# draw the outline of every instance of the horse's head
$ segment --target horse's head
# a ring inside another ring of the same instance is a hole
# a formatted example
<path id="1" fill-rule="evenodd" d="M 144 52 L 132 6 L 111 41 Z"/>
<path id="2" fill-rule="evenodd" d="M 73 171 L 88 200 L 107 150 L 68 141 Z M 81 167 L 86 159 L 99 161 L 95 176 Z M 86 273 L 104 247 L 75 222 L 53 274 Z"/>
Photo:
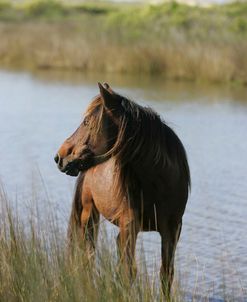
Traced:
<path id="1" fill-rule="evenodd" d="M 110 88 L 108 84 L 104 84 L 104 87 L 99 83 L 100 94 L 90 104 L 84 116 L 84 119 L 76 131 L 63 143 L 55 157 L 55 161 L 57 164 L 60 171 L 72 176 L 77 176 L 80 171 L 85 171 L 100 162 L 104 161 L 105 156 L 109 150 L 113 147 L 118 133 L 118 127 L 115 113 L 116 109 L 116 96 Z"/>

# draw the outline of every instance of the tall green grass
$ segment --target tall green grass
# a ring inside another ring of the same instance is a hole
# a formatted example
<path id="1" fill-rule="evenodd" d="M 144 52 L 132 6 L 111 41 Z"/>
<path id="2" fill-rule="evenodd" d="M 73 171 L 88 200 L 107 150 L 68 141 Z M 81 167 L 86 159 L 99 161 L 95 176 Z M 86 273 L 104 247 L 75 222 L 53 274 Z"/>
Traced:
<path id="1" fill-rule="evenodd" d="M 29 68 L 48 68 L 103 72 L 141 74 L 139 73 L 159 74 L 166 78 L 178 80 L 190 80 L 217 82 L 236 82 L 247 83 L 247 2 L 239 2 L 209 7 L 193 7 L 172 2 L 156 5 L 120 5 L 103 2 L 84 2 L 72 5 L 68 2 L 64 2 L 42 0 L 13 4 L 7 1 L 0 3 L 0 66 L 15 66 Z"/>
<path id="2" fill-rule="evenodd" d="M 112 240 L 102 228 L 99 236 L 95 256 L 89 255 L 80 242 L 75 243 L 73 253 L 68 253 L 68 247 L 64 227 L 64 220 L 58 220 L 57 210 L 51 202 L 46 192 L 47 200 L 42 196 L 42 201 L 45 212 L 41 212 L 39 208 L 41 201 L 34 191 L 30 206 L 25 206 L 20 200 L 16 203 L 22 206 L 18 208 L 22 214 L 18 214 L 16 208 L 6 195 L 0 185 L 0 301 L 7 302 L 23 301 L 28 302 L 38 301 L 42 302 L 47 301 L 68 302 L 80 301 L 96 302 L 100 301 L 125 302 L 141 301 L 148 302 L 154 301 L 158 302 L 169 301 L 163 297 L 157 275 L 150 276 L 143 255 L 139 261 L 142 250 L 138 250 L 138 274 L 135 280 L 131 281 L 121 268 Z M 173 287 L 173 295 L 169 302 L 201 301 L 210 302 L 209 296 L 214 295 L 213 289 L 205 295 L 205 288 L 197 288 L 197 284 L 191 284 L 191 278 L 186 279 L 186 274 L 180 276 L 178 262 Z M 224 266 L 222 266 L 222 291 L 224 291 L 224 301 L 242 301 L 240 297 L 244 298 L 245 292 L 231 292 L 224 282 Z M 193 292 L 186 294 L 183 290 L 187 288 L 194 288 Z M 190 270 L 196 268 L 189 263 Z"/>
<path id="3" fill-rule="evenodd" d="M 0 301 L 31 301 L 60 301 L 91 301 L 147 301 L 164 301 L 159 286 L 144 274 L 139 274 L 136 280 L 132 283 L 122 271 L 117 258 L 113 250 L 108 248 L 111 246 L 104 235 L 101 236 L 95 259 L 85 251 L 81 245 L 75 244 L 72 254 L 68 253 L 65 235 L 52 212 L 43 220 L 34 206 L 28 215 L 28 219 L 24 222 L 18 215 L 14 213 L 6 196 L 1 191 L 0 200 L 1 209 L 0 214 Z M 181 295 L 175 293 L 173 301 L 182 301 Z"/>

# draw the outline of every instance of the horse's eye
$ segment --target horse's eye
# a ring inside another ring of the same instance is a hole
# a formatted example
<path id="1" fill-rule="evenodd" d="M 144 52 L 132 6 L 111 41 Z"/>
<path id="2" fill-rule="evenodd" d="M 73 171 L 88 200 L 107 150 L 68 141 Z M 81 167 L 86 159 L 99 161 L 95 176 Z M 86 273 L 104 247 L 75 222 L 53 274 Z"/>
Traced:
<path id="1" fill-rule="evenodd" d="M 89 119 L 87 118 L 86 117 L 83 121 L 83 125 L 86 126 L 89 124 Z"/>

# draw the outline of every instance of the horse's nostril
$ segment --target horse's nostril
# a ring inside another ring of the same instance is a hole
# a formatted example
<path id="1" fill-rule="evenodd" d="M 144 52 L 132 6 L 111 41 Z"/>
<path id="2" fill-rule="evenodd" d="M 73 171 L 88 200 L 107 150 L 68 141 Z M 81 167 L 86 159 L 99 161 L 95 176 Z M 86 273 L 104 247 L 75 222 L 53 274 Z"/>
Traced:
<path id="1" fill-rule="evenodd" d="M 73 146 L 69 148 L 67 152 L 67 155 L 70 155 L 73 151 Z"/>
<path id="2" fill-rule="evenodd" d="M 55 155 L 54 159 L 57 164 L 59 161 L 59 155 L 57 153 L 56 156 Z"/>
<path id="3" fill-rule="evenodd" d="M 54 158 L 54 159 L 58 166 L 59 167 L 61 168 L 63 165 L 63 157 L 62 159 L 58 153 Z"/>

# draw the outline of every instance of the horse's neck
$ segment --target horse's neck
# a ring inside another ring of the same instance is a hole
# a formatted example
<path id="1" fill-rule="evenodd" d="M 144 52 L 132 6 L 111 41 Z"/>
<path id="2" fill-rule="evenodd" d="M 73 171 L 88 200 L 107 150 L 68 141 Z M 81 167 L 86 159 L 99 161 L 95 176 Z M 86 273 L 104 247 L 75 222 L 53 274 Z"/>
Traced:
<path id="1" fill-rule="evenodd" d="M 96 156 L 94 159 L 94 166 L 107 162 L 111 157 L 110 155 L 102 155 L 100 156 Z"/>

